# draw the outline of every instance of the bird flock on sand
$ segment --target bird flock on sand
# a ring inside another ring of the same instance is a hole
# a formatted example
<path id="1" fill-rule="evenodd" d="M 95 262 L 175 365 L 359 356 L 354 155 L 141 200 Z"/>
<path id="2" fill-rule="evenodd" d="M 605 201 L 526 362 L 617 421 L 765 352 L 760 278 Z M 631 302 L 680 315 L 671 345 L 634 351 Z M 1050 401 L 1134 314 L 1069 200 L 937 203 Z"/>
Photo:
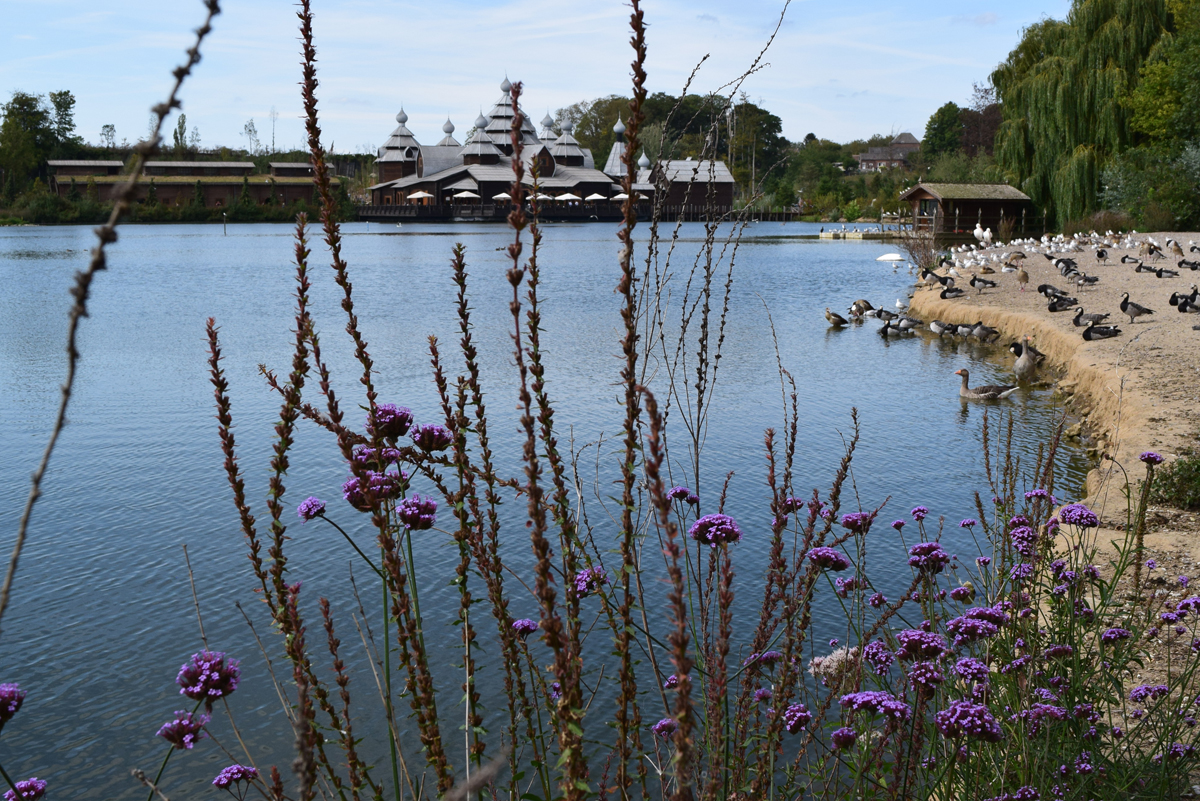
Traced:
<path id="1" fill-rule="evenodd" d="M 1131 291 L 1143 301 L 1159 288 L 1156 281 L 1178 280 L 1186 272 L 1200 272 L 1200 244 L 1189 240 L 1186 247 L 1171 238 L 1161 244 L 1152 236 L 1139 236 L 1137 232 L 1046 236 L 993 244 L 992 232 L 977 225 L 974 233 L 978 243 L 954 247 L 939 256 L 933 269 L 920 269 L 921 284 L 937 291 L 941 299 L 950 300 L 992 292 L 1029 292 L 1030 274 L 1040 256 L 1061 278 L 1065 289 L 1050 283 L 1037 284 L 1035 291 L 1044 297 L 1048 313 L 1072 312 L 1072 323 L 1086 343 L 1118 337 L 1123 333 L 1118 323 L 1109 321 L 1110 316 L 1128 317 L 1130 326 L 1156 312 L 1153 308 L 1131 299 Z M 845 316 L 825 308 L 825 317 L 831 326 L 842 327 L 873 317 L 884 322 L 878 333 L 885 338 L 913 334 L 924 327 L 937 336 L 965 337 L 989 343 L 997 341 L 1001 332 L 982 323 L 954 324 L 934 319 L 927 323 L 908 314 L 908 305 L 897 298 L 894 311 L 876 307 L 863 298 L 852 302 Z M 1101 277 L 1087 273 L 1100 265 L 1122 264 L 1127 269 L 1117 274 L 1125 287 L 1118 305 L 1110 311 L 1098 310 L 1088 312 L 1080 298 L 1099 284 Z M 1025 337 L 1007 347 L 1015 358 L 1013 369 L 1019 383 L 1036 382 L 1038 367 L 1045 357 Z M 970 387 L 968 370 L 955 371 L 961 378 L 960 396 L 965 399 L 996 400 L 1012 395 L 1019 384 Z M 1166 302 L 1178 313 L 1200 313 L 1200 288 L 1193 282 L 1186 291 L 1175 286 Z M 1118 251 L 1128 251 L 1117 260 L 1109 255 Z M 1014 274 L 1012 279 L 1003 278 L 1003 274 Z"/>

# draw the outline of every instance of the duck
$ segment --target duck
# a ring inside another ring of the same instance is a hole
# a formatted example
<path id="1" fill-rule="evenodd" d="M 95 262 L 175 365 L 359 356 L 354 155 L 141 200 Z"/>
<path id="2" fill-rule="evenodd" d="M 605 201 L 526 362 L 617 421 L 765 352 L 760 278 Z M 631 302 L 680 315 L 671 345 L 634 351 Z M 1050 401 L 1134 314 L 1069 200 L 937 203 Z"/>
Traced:
<path id="1" fill-rule="evenodd" d="M 990 385 L 978 387 L 972 390 L 969 386 L 969 372 L 966 368 L 955 371 L 955 375 L 961 376 L 962 380 L 959 392 L 961 398 L 979 400 L 996 400 L 1006 398 L 1019 388 L 1015 385 Z"/>
<path id="2" fill-rule="evenodd" d="M 994 288 L 998 286 L 997 282 L 979 277 L 975 274 L 972 274 L 969 284 L 978 290 L 981 295 L 984 288 Z"/>
<path id="3" fill-rule="evenodd" d="M 942 290 L 939 296 L 943 299 L 951 299 L 963 297 L 966 294 L 963 290 L 952 287 L 947 288 Z"/>
<path id="4" fill-rule="evenodd" d="M 1013 342 L 1008 349 L 1017 357 L 1014 366 L 1014 371 L 1019 381 L 1032 382 L 1036 376 L 1037 362 L 1032 353 L 1026 346 L 1019 342 Z"/>
<path id="5" fill-rule="evenodd" d="M 848 321 L 842 316 L 832 312 L 827 306 L 825 309 L 825 317 L 832 327 L 840 327 L 848 325 Z"/>
<path id="6" fill-rule="evenodd" d="M 1029 282 L 1029 276 L 1022 263 L 1018 266 L 1017 275 L 1017 279 L 1020 291 L 1025 291 L 1026 287 Z"/>
<path id="7" fill-rule="evenodd" d="M 1122 313 L 1129 316 L 1131 325 L 1137 317 L 1153 314 L 1153 310 L 1131 301 L 1130 302 L 1128 293 L 1122 293 L 1122 299 L 1119 308 Z"/>
<path id="8" fill-rule="evenodd" d="M 1094 341 L 1116 337 L 1122 333 L 1118 326 L 1114 325 L 1107 325 L 1103 326 L 1092 323 L 1082 333 L 1082 337 L 1084 341 Z"/>
<path id="9" fill-rule="evenodd" d="M 1085 314 L 1084 308 L 1081 306 L 1076 308 L 1076 314 L 1073 320 L 1074 327 L 1084 327 L 1088 325 L 1104 322 L 1111 314 L 1105 313 L 1101 313 Z"/>
<path id="10" fill-rule="evenodd" d="M 1178 242 L 1173 239 L 1168 239 L 1167 244 L 1172 254 L 1179 258 L 1183 258 L 1185 254 Z"/>

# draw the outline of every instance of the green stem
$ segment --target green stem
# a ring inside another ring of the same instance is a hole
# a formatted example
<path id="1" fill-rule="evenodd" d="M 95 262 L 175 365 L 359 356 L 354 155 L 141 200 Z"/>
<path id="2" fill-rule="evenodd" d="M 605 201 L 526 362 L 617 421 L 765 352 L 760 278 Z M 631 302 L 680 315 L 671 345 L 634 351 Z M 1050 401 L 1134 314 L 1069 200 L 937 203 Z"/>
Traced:
<path id="1" fill-rule="evenodd" d="M 411 529 L 405 528 L 404 539 L 410 590 L 413 601 L 414 611 L 421 651 L 423 655 L 428 653 L 425 646 L 423 630 L 423 625 L 416 582 L 415 567 L 411 543 Z"/>
<path id="2" fill-rule="evenodd" d="M 12 790 L 13 794 L 19 800 L 23 795 L 18 791 L 14 782 L 1 765 L 0 767 L 0 774 Z"/>
<path id="3" fill-rule="evenodd" d="M 147 801 L 153 801 L 155 789 L 158 785 L 161 778 L 170 759 L 176 748 L 172 745 L 169 749 L 164 758 L 153 782 L 153 785 L 147 798 Z M 203 699 L 198 701 L 192 711 L 192 715 L 195 715 L 203 702 Z M 16 797 L 21 798 L 18 792 Z"/>
<path id="4" fill-rule="evenodd" d="M 397 744 L 391 723 L 393 719 L 390 659 L 389 618 L 388 606 L 389 594 L 386 579 L 382 583 L 383 591 L 383 626 L 384 660 L 385 710 L 389 723 L 388 729 L 389 749 L 391 760 L 396 801 L 401 801 L 401 790 L 397 754 Z"/>
<path id="5" fill-rule="evenodd" d="M 362 558 L 381 579 L 384 578 L 382 571 L 374 565 L 374 564 L 345 531 L 336 523 L 322 515 L 321 519 L 325 520 L 342 534 L 342 535 Z M 386 596 L 385 598 L 385 614 L 386 612 Z"/>

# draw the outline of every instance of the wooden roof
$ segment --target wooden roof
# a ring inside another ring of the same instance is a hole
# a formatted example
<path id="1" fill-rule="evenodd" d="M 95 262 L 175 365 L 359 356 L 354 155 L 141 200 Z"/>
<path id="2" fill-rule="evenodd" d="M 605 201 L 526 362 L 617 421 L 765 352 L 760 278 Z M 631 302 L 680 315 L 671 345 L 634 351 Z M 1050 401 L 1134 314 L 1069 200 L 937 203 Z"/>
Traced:
<path id="1" fill-rule="evenodd" d="M 905 201 L 922 190 L 938 200 L 986 200 L 1009 201 L 1030 201 L 1029 197 L 1017 189 L 1007 184 L 963 184 L 941 183 L 920 183 L 900 194 L 900 199 Z"/>

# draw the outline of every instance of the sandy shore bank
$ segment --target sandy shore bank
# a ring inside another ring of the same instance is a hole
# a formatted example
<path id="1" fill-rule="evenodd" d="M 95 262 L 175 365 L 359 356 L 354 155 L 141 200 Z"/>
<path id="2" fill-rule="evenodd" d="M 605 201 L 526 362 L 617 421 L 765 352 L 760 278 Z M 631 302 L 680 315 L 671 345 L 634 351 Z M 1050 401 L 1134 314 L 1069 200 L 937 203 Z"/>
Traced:
<path id="1" fill-rule="evenodd" d="M 1063 277 L 1051 262 L 1029 247 L 1014 247 L 1026 253 L 1025 266 L 1030 278 L 1026 292 L 1019 291 L 1016 272 L 985 275 L 999 285 L 980 294 L 968 285 L 971 269 L 960 266 L 957 284 L 970 293 L 966 298 L 941 300 L 938 289 L 917 288 L 911 303 L 911 314 L 927 321 L 936 319 L 949 323 L 982 322 L 1000 330 L 1003 345 L 1028 335 L 1050 364 L 1047 377 L 1060 373 L 1056 388 L 1070 396 L 1074 412 L 1080 415 L 1100 454 L 1107 454 L 1136 478 L 1144 474 L 1136 458 L 1142 451 L 1154 450 L 1170 458 L 1195 445 L 1200 428 L 1200 332 L 1191 327 L 1200 323 L 1200 314 L 1181 314 L 1167 302 L 1172 292 L 1188 293 L 1192 284 L 1200 284 L 1200 272 L 1183 269 L 1178 277 L 1159 278 L 1148 272 L 1134 273 L 1134 265 L 1119 262 L 1123 255 L 1137 256 L 1136 250 L 1108 249 L 1108 264 L 1099 260 L 1092 249 L 1070 255 L 1087 274 L 1101 277 L 1098 285 L 1082 290 Z M 1119 324 L 1124 334 L 1112 339 L 1086 343 L 1072 321 L 1074 311 L 1050 313 L 1046 300 L 1035 288 L 1046 282 L 1072 294 L 1087 313 L 1111 313 L 1108 323 Z M 1088 497 L 1093 504 L 1107 507 L 1110 514 L 1123 505 L 1124 476 L 1117 466 L 1106 460 L 1088 476 Z M 1119 310 L 1122 292 L 1128 292 L 1131 300 L 1156 311 L 1132 324 Z M 1134 237 L 1143 242 L 1150 235 L 1160 244 L 1173 237 L 1187 250 L 1189 240 L 1200 241 L 1198 233 L 1156 233 Z M 1147 260 L 1148 264 L 1176 269 L 1177 258 L 1168 254 L 1167 259 Z"/>

